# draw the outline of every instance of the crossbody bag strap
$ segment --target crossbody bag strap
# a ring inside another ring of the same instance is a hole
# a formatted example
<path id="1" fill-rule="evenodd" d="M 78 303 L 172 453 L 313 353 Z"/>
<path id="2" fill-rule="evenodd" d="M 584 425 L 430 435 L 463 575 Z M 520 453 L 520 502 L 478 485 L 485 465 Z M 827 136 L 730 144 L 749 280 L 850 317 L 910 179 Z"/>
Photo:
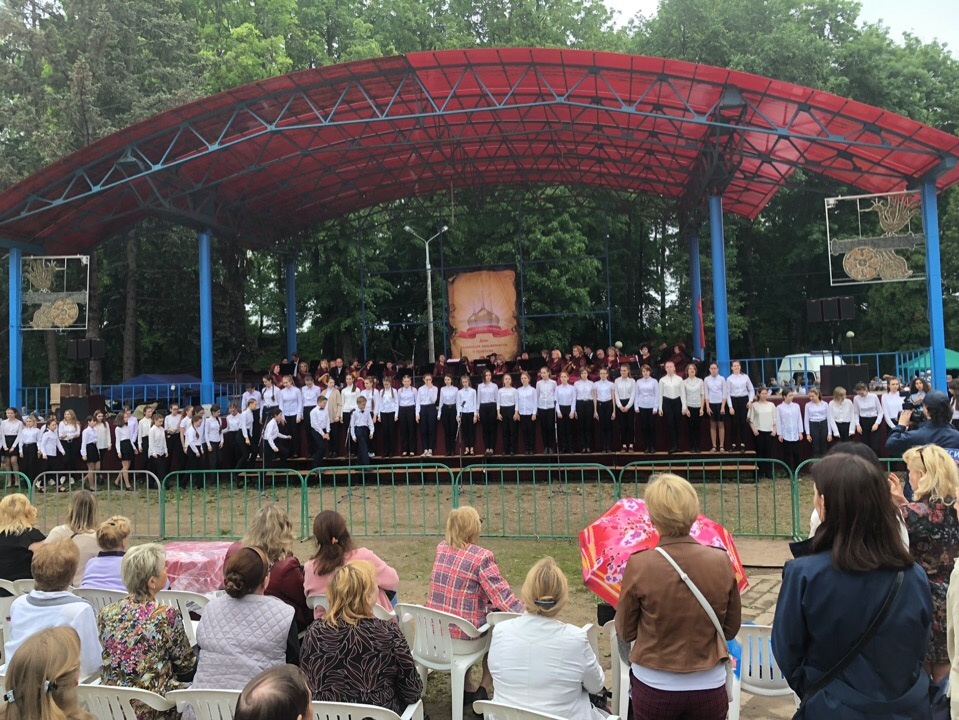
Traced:
<path id="1" fill-rule="evenodd" d="M 823 689 L 836 679 L 861 652 L 866 644 L 875 634 L 888 614 L 892 605 L 899 593 L 904 577 L 904 571 L 899 571 L 896 576 L 880 610 L 867 629 L 857 642 L 839 662 L 804 692 L 801 704 L 805 704 L 810 698 Z"/>
<path id="2" fill-rule="evenodd" d="M 709 617 L 713 625 L 723 642 L 725 644 L 725 634 L 714 610 L 709 602 L 681 567 L 675 561 L 671 556 L 662 549 L 663 548 L 658 546 L 654 549 L 659 552 L 672 566 L 680 576 L 683 581 L 691 591 L 706 613 Z"/>

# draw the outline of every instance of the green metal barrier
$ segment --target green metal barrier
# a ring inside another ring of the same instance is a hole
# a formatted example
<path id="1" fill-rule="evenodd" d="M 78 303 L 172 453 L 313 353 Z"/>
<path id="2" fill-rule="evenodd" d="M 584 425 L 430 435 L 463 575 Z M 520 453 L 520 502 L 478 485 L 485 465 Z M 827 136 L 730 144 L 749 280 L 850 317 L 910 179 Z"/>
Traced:
<path id="1" fill-rule="evenodd" d="M 799 497 L 796 477 L 787 465 L 780 460 L 748 457 L 695 460 L 674 457 L 664 460 L 642 461 L 626 464 L 619 473 L 619 497 L 642 497 L 643 491 L 639 486 L 645 484 L 652 475 L 668 472 L 674 473 L 689 480 L 699 491 L 702 513 L 719 522 L 736 536 L 797 538 Z M 760 477 L 763 469 L 768 469 L 771 478 Z"/>
<path id="2" fill-rule="evenodd" d="M 27 495 L 29 499 L 33 500 L 33 488 L 28 477 L 24 473 L 16 471 L 2 470 L 0 473 L 0 497 L 10 494 L 14 494 L 19 493 Z M 8 487 L 12 481 L 16 486 Z"/>
<path id="3" fill-rule="evenodd" d="M 476 464 L 465 467 L 457 475 L 453 500 L 454 507 L 468 504 L 476 508 L 484 522 L 483 536 L 526 538 L 575 538 L 581 530 L 607 510 L 615 500 L 618 484 L 612 471 L 604 465 L 588 463 L 576 464 L 517 464 Z"/>
<path id="4" fill-rule="evenodd" d="M 263 504 L 275 502 L 284 508 L 294 525 L 300 524 L 301 536 L 304 529 L 304 509 L 306 493 L 306 479 L 297 471 L 290 469 L 255 469 L 237 472 L 209 470 L 203 471 L 179 471 L 168 474 L 161 488 L 160 521 L 160 536 L 184 539 L 239 539 L 244 535 L 253 516 Z"/>
<path id="5" fill-rule="evenodd" d="M 304 537 L 312 533 L 312 517 L 324 510 L 335 510 L 344 517 L 352 535 L 402 536 L 443 535 L 447 513 L 454 507 L 454 473 L 447 465 L 436 462 L 368 466 L 364 468 L 351 467 L 315 468 L 307 475 L 308 484 L 303 503 L 306 514 L 304 522 Z"/>

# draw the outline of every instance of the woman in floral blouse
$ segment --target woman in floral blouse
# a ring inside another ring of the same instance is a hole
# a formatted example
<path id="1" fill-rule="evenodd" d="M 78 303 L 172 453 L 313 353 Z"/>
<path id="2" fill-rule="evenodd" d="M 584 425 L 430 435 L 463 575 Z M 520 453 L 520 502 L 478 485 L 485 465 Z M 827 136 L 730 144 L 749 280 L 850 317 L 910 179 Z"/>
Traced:
<path id="1" fill-rule="evenodd" d="M 901 506 L 909 537 L 910 553 L 928 575 L 933 606 L 932 636 L 925 664 L 927 670 L 936 682 L 948 675 L 950 667 L 946 636 L 947 593 L 951 574 L 959 551 L 959 520 L 954 504 L 959 496 L 959 470 L 954 459 L 944 450 L 935 444 L 908 449 L 903 456 L 908 468 L 908 481 L 914 493 L 914 502 L 905 504 L 905 498 L 894 491 L 894 497 Z"/>
<path id="2" fill-rule="evenodd" d="M 105 606 L 98 615 L 98 627 L 103 651 L 102 684 L 138 688 L 162 694 L 185 687 L 175 676 L 191 672 L 197 660 L 185 633 L 183 618 L 176 607 L 161 605 L 156 600 L 156 594 L 167 586 L 164 548 L 158 544 L 147 544 L 133 547 L 125 554 L 121 564 L 121 575 L 129 593 L 122 601 Z M 160 712 L 141 707 L 137 709 L 137 720 L 173 720 L 179 716 L 175 710 Z"/>

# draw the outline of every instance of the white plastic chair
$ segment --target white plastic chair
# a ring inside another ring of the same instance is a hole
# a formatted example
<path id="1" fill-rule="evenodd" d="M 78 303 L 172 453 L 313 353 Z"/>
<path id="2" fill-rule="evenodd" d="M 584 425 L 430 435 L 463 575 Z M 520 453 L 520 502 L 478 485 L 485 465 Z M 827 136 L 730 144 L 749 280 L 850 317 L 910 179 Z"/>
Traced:
<path id="1" fill-rule="evenodd" d="M 113 686 L 80 684 L 77 690 L 80 703 L 99 720 L 138 720 L 131 702 L 137 701 L 155 710 L 164 711 L 174 708 L 174 703 L 160 695 L 146 690 Z"/>
<path id="2" fill-rule="evenodd" d="M 168 692 L 165 697 L 176 704 L 177 711 L 183 713 L 187 706 L 191 706 L 196 720 L 232 720 L 240 692 L 235 690 L 198 690 L 187 689 Z"/>
<path id="3" fill-rule="evenodd" d="M 20 594 L 15 584 L 15 581 L 0 579 L 0 588 L 6 591 L 12 595 L 12 596 L 16 596 Z"/>
<path id="4" fill-rule="evenodd" d="M 326 594 L 316 594 L 306 597 L 307 608 L 314 609 L 319 606 L 328 611 L 329 604 Z M 396 620 L 397 616 L 395 611 L 387 609 L 378 603 L 373 606 L 373 614 L 377 619 L 386 620 Z"/>
<path id="5" fill-rule="evenodd" d="M 17 595 L 25 595 L 35 589 L 35 580 L 31 578 L 29 579 L 23 579 L 14 581 L 13 584 Z"/>
<path id="6" fill-rule="evenodd" d="M 7 661 L 4 648 L 5 642 L 10 638 L 10 627 L 9 623 L 10 611 L 13 602 L 17 596 L 12 584 L 8 581 L 1 581 L 11 587 L 1 586 L 12 595 L 5 597 L 0 597 L 0 665 L 5 665 Z"/>
<path id="7" fill-rule="evenodd" d="M 477 701 L 473 703 L 473 712 L 484 716 L 488 714 L 493 716 L 498 720 L 567 720 L 562 717 L 550 714 L 530 710 L 492 701 Z M 620 720 L 619 716 L 608 716 L 607 720 Z"/>
<path id="8" fill-rule="evenodd" d="M 739 720 L 741 709 L 741 694 L 743 690 L 751 694 L 768 697 L 785 696 L 793 695 L 798 708 L 799 699 L 794 695 L 776 661 L 771 649 L 771 625 L 742 625 L 736 639 L 742 647 L 742 658 L 738 675 L 734 680 L 732 698 L 729 709 L 728 720 Z"/>
<path id="9" fill-rule="evenodd" d="M 78 597 L 83 598 L 90 602 L 97 614 L 106 606 L 122 600 L 126 597 L 126 593 L 110 589 L 96 588 L 75 588 L 71 591 Z"/>
<path id="10" fill-rule="evenodd" d="M 359 720 L 363 718 L 369 718 L 373 720 L 423 720 L 424 712 L 422 700 L 418 700 L 415 704 L 409 705 L 401 716 L 388 709 L 364 704 L 340 703 L 316 701 L 312 702 L 313 720 Z"/>
<path id="11" fill-rule="evenodd" d="M 490 626 L 485 624 L 479 629 L 468 621 L 455 615 L 413 604 L 400 603 L 395 607 L 402 624 L 408 621 L 412 624 L 413 641 L 411 645 L 412 656 L 418 665 L 425 689 L 426 679 L 426 669 L 451 673 L 451 692 L 452 720 L 463 720 L 463 705 L 462 700 L 465 684 L 465 675 L 472 666 L 487 654 L 491 637 Z M 455 626 L 470 638 L 467 651 L 455 652 L 449 626 Z"/>
<path id="12" fill-rule="evenodd" d="M 191 645 L 196 645 L 196 632 L 199 621 L 193 621 L 190 616 L 191 604 L 195 606 L 193 610 L 203 609 L 209 602 L 209 598 L 203 594 L 185 591 L 163 590 L 157 593 L 156 599 L 160 604 L 175 606 L 180 610 L 188 639 Z"/>
<path id="13" fill-rule="evenodd" d="M 626 718 L 629 710 L 630 698 L 629 694 L 630 682 L 630 665 L 623 661 L 620 655 L 618 644 L 618 639 L 615 628 L 615 621 L 611 620 L 604 625 L 603 629 L 609 639 L 611 663 L 611 710 L 616 713 L 622 718 Z"/>

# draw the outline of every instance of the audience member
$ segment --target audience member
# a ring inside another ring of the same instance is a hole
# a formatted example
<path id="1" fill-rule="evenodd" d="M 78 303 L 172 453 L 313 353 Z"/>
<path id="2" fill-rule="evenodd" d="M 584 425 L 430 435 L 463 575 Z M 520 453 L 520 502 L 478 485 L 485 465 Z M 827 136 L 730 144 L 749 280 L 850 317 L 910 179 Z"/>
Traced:
<path id="1" fill-rule="evenodd" d="M 99 550 L 96 536 L 97 524 L 97 499 L 95 493 L 85 489 L 73 493 L 70 504 L 65 524 L 57 526 L 50 531 L 46 539 L 48 543 L 66 539 L 71 540 L 79 549 L 79 560 L 76 574 L 71 582 L 75 586 L 79 586 L 83 577 L 86 565 L 89 560 L 97 556 Z"/>
<path id="2" fill-rule="evenodd" d="M 303 673 L 297 666 L 285 664 L 265 670 L 251 680 L 242 691 L 235 709 L 233 720 L 312 720 L 311 704 L 312 696 Z"/>
<path id="3" fill-rule="evenodd" d="M 121 565 L 122 579 L 130 594 L 121 601 L 106 606 L 99 612 L 98 625 L 103 651 L 101 678 L 102 684 L 139 688 L 162 694 L 185 687 L 176 676 L 191 673 L 197 660 L 186 635 L 181 614 L 177 607 L 158 604 L 156 594 L 167 586 L 166 560 L 164 548 L 158 544 L 152 543 L 133 547 L 124 556 Z M 155 711 L 143 709 L 137 712 L 138 720 L 176 720 L 179 714 L 175 710 Z"/>
<path id="4" fill-rule="evenodd" d="M 125 516 L 114 516 L 98 525 L 96 532 L 96 539 L 100 551 L 97 556 L 87 561 L 80 587 L 106 589 L 126 592 L 121 573 L 122 560 L 125 554 L 127 541 L 131 533 L 131 524 Z"/>
<path id="5" fill-rule="evenodd" d="M 40 630 L 58 626 L 68 626 L 74 629 L 80 638 L 82 651 L 80 670 L 84 678 L 99 671 L 101 659 L 101 646 L 98 638 L 96 616 L 90 603 L 67 590 L 75 573 L 79 555 L 77 547 L 67 539 L 51 543 L 45 543 L 35 551 L 32 562 L 32 572 L 36 587 L 28 594 L 15 599 L 10 608 L 9 636 L 5 644 L 5 656 L 9 663 L 26 639 Z"/>
<path id="6" fill-rule="evenodd" d="M 197 631 L 199 659 L 191 689 L 241 689 L 254 677 L 265 669 L 286 663 L 298 664 L 300 649 L 293 608 L 278 598 L 265 595 L 269 579 L 269 558 L 259 547 L 247 546 L 234 553 L 227 562 L 224 575 L 226 595 L 215 598 L 204 609 Z M 184 720 L 191 718 L 193 713 L 184 713 Z"/>
<path id="7" fill-rule="evenodd" d="M 946 601 L 949 581 L 959 550 L 959 519 L 954 505 L 959 494 L 959 471 L 953 458 L 943 449 L 934 444 L 908 449 L 903 456 L 908 472 L 908 481 L 914 493 L 914 502 L 906 503 L 903 495 L 893 495 L 901 510 L 909 536 L 909 547 L 913 558 L 927 574 L 933 606 L 932 634 L 925 665 L 935 682 L 941 681 L 949 673 L 949 658 L 946 645 Z"/>
<path id="8" fill-rule="evenodd" d="M 889 431 L 885 447 L 889 455 L 901 455 L 910 447 L 931 444 L 946 448 L 959 448 L 959 431 L 952 424 L 952 407 L 946 394 L 936 390 L 932 390 L 922 395 L 922 409 L 925 420 L 914 428 L 910 427 L 911 410 L 904 410 L 900 416 L 896 427 Z"/>
<path id="9" fill-rule="evenodd" d="M 307 607 L 304 591 L 304 568 L 293 553 L 293 545 L 296 539 L 291 521 L 287 513 L 279 504 L 271 503 L 260 508 L 251 520 L 245 536 L 242 540 L 232 544 L 225 555 L 227 560 L 243 546 L 257 547 L 266 554 L 271 564 L 266 594 L 278 598 L 293 608 L 298 631 L 306 630 L 313 618 L 313 612 Z"/>
<path id="10" fill-rule="evenodd" d="M 305 635 L 301 653 L 301 663 L 314 698 L 321 701 L 360 703 L 383 707 L 402 715 L 407 705 L 417 702 L 423 690 L 423 685 L 406 640 L 397 624 L 372 617 L 378 591 L 373 564 L 361 559 L 341 566 L 333 572 L 328 584 L 329 609 L 322 620 L 313 623 Z"/>
<path id="11" fill-rule="evenodd" d="M 16 658 L 9 662 L 4 680 L 4 702 L 0 711 L 0 720 L 96 720 L 96 717 L 82 708 L 77 697 L 77 687 L 81 670 L 81 643 L 76 631 L 69 627 L 51 627 L 37 632 L 24 641 Z"/>
<path id="12" fill-rule="evenodd" d="M 722 720 L 727 717 L 726 664 L 728 657 L 726 641 L 735 637 L 741 626 L 741 599 L 731 564 L 722 548 L 702 546 L 688 534 L 700 511 L 698 495 L 689 482 L 671 473 L 654 476 L 646 489 L 645 500 L 651 522 L 660 536 L 658 549 L 639 552 L 630 557 L 626 566 L 615 620 L 617 634 L 626 642 L 635 641 L 631 651 L 630 693 L 634 717 L 651 720 L 680 717 Z M 661 553 L 665 553 L 676 562 L 710 603 L 722 628 L 724 637 L 720 638 L 710 617 L 677 571 Z"/>
<path id="13" fill-rule="evenodd" d="M 377 603 L 388 609 L 392 607 L 389 593 L 395 594 L 399 580 L 397 571 L 382 560 L 374 552 L 362 547 L 353 548 L 353 543 L 344 518 L 337 512 L 330 510 L 319 512 L 314 521 L 313 530 L 317 546 L 315 556 L 305 564 L 304 589 L 307 597 L 327 593 L 327 587 L 333 572 L 338 568 L 350 562 L 361 560 L 369 562 L 373 566 L 375 581 L 378 588 Z M 325 611 L 322 607 L 317 606 L 314 617 L 318 619 L 322 618 Z"/>
<path id="14" fill-rule="evenodd" d="M 502 576 L 491 551 L 478 545 L 481 527 L 480 517 L 475 508 L 464 506 L 451 511 L 447 519 L 445 539 L 438 544 L 431 573 L 427 606 L 459 616 L 479 627 L 485 623 L 486 614 L 493 611 L 523 612 L 524 607 L 512 592 L 508 583 Z M 474 700 L 487 699 L 492 683 L 485 656 L 482 677 L 479 684 L 467 673 L 463 702 L 470 705 Z M 472 648 L 476 641 L 470 639 L 459 629 L 450 627 L 454 650 L 467 650 Z"/>
<path id="15" fill-rule="evenodd" d="M 553 559 L 548 557 L 537 562 L 528 573 L 521 591 L 521 596 L 526 612 L 523 616 L 497 624 L 489 651 L 489 668 L 496 690 L 496 701 L 574 720 L 591 720 L 594 716 L 588 693 L 599 693 L 604 687 L 604 672 L 591 647 L 585 630 L 555 619 L 569 598 L 568 580 Z"/>
<path id="16" fill-rule="evenodd" d="M 899 540 L 895 506 L 890 501 L 888 480 L 876 466 L 861 458 L 846 455 L 826 457 L 812 466 L 816 505 L 823 522 L 813 539 L 813 553 L 786 563 L 772 630 L 772 651 L 791 688 L 803 701 L 802 717 L 821 718 L 886 720 L 929 717 L 928 676 L 921 667 L 929 645 L 932 611 L 928 579 Z M 875 633 L 847 663 L 842 661 L 870 630 Z"/>
<path id="17" fill-rule="evenodd" d="M 15 493 L 7 495 L 0 500 L 0 579 L 12 581 L 31 578 L 31 565 L 33 553 L 43 542 L 45 535 L 35 527 L 37 519 L 37 511 L 24 494 Z M 7 595 L 6 591 L 0 590 L 0 594 Z"/>

